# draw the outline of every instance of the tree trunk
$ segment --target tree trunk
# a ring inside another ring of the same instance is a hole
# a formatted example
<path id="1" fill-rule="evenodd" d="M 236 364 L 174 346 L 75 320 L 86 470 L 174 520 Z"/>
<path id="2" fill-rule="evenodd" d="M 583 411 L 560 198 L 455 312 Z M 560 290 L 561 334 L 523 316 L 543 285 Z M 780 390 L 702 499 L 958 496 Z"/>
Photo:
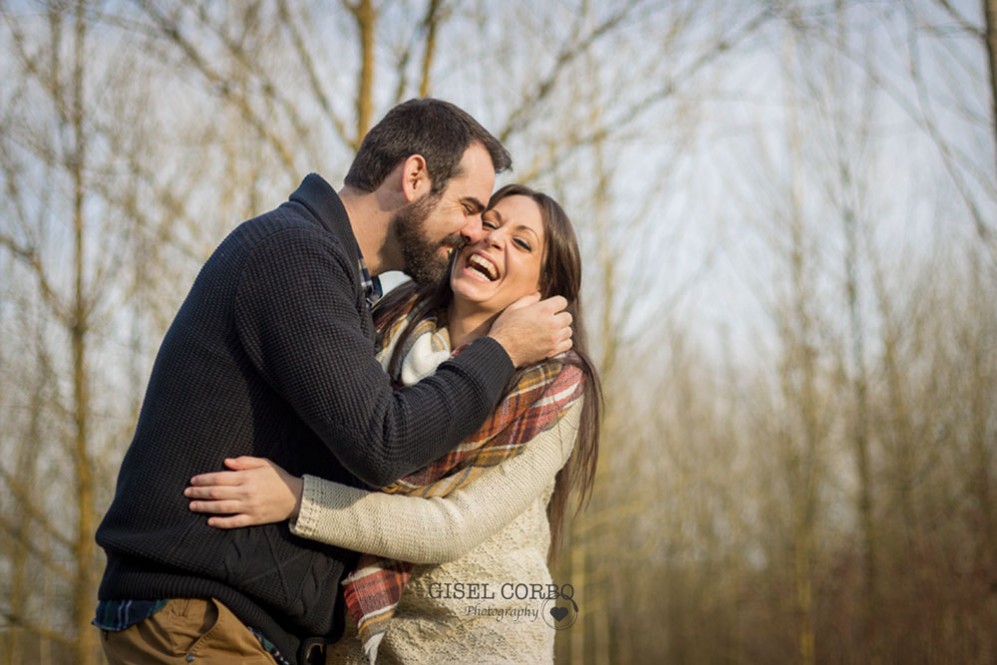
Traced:
<path id="1" fill-rule="evenodd" d="M 437 40 L 437 32 L 441 19 L 440 12 L 441 0 L 430 0 L 424 24 L 426 35 L 421 70 L 419 93 L 419 97 L 427 97 L 430 93 L 431 67 L 434 59 Z"/>
<path id="2" fill-rule="evenodd" d="M 789 307 L 784 325 L 784 343 L 786 347 L 786 362 L 783 370 L 783 388 L 787 403 L 792 405 L 786 436 L 787 460 L 792 481 L 794 581 L 796 601 L 798 653 L 801 665 L 814 665 L 816 644 L 814 613 L 813 576 L 816 520 L 817 450 L 820 436 L 819 432 L 816 375 L 817 350 L 814 345 L 815 324 L 810 308 L 812 293 L 803 204 L 803 186 L 802 134 L 796 100 L 790 91 L 787 95 L 787 139 L 791 171 L 788 207 L 790 284 Z M 789 34 L 784 45 L 784 62 L 788 69 L 796 58 L 794 38 Z"/>
<path id="3" fill-rule="evenodd" d="M 876 566 L 877 548 L 873 514 L 873 484 L 869 453 L 868 379 L 865 358 L 865 326 L 862 314 L 858 277 L 859 265 L 858 217 L 852 197 L 856 189 L 850 164 L 844 151 L 845 142 L 842 136 L 848 127 L 842 105 L 838 105 L 835 120 L 836 143 L 838 147 L 838 175 L 840 187 L 842 224 L 846 243 L 845 256 L 845 288 L 849 322 L 850 360 L 845 360 L 853 409 L 851 435 L 859 484 L 857 502 L 857 509 L 862 542 L 863 574 L 863 596 L 859 620 L 862 639 L 869 651 L 871 663 L 878 663 L 876 628 L 877 588 L 878 583 Z M 848 45 L 846 35 L 846 6 L 843 0 L 836 2 L 837 30 L 837 48 L 835 69 L 836 89 L 839 95 L 849 88 L 844 81 L 842 60 L 846 57 Z"/>
<path id="4" fill-rule="evenodd" d="M 985 19 L 985 45 L 988 57 L 987 61 L 989 72 L 991 107 L 992 137 L 994 141 L 995 153 L 995 160 L 997 160 L 997 0 L 983 0 L 983 8 Z"/>
<path id="5" fill-rule="evenodd" d="M 89 457 L 89 427 L 90 413 L 87 356 L 87 337 L 89 329 L 89 308 L 85 290 L 86 238 L 84 201 L 86 188 L 85 176 L 86 140 L 83 120 L 85 111 L 83 66 L 85 61 L 86 17 L 85 2 L 81 0 L 76 7 L 74 34 L 74 57 L 72 77 L 72 130 L 74 143 L 70 171 L 73 185 L 74 260 L 73 264 L 74 284 L 73 309 L 70 329 L 71 351 L 73 367 L 73 407 L 74 433 L 73 450 L 78 516 L 75 551 L 78 569 L 74 592 L 74 620 L 76 635 L 76 662 L 82 664 L 95 662 L 96 632 L 91 626 L 96 598 L 94 581 L 95 533 L 92 468 Z"/>
<path id="6" fill-rule="evenodd" d="M 377 11 L 373 4 L 372 0 L 359 0 L 355 4 L 350 6 L 358 28 L 361 65 L 358 82 L 356 105 L 356 132 L 354 140 L 354 150 L 358 149 L 370 127 L 373 112 L 374 58 L 377 17 Z"/>

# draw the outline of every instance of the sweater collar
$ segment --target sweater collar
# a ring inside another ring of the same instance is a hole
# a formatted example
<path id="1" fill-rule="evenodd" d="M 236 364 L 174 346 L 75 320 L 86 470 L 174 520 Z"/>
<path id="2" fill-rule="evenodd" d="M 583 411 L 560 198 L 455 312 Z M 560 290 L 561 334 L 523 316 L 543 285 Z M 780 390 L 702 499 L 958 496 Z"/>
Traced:
<path id="1" fill-rule="evenodd" d="M 372 306 L 383 294 L 380 280 L 376 277 L 372 277 L 368 271 L 358 243 L 352 230 L 348 214 L 340 198 L 327 181 L 317 174 L 311 173 L 305 177 L 298 189 L 290 196 L 290 200 L 304 206 L 320 224 L 324 228 L 338 237 L 343 247 L 354 249 L 357 268 L 361 278 L 361 285 L 368 307 Z"/>
<path id="2" fill-rule="evenodd" d="M 316 173 L 312 173 L 306 176 L 295 192 L 291 194 L 290 200 L 304 206 L 324 228 L 341 239 L 343 247 L 352 248 L 357 252 L 359 258 L 359 250 L 356 239 L 353 233 L 348 214 L 338 195 L 329 183 Z"/>

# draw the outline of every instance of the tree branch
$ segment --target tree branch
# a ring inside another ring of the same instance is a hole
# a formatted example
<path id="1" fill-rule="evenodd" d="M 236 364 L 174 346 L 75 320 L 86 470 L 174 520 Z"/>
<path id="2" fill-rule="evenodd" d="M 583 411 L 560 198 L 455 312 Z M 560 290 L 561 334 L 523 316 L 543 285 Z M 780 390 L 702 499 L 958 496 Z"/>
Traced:
<path id="1" fill-rule="evenodd" d="M 239 92 L 230 85 L 228 79 L 208 64 L 208 58 L 202 55 L 192 42 L 183 35 L 178 24 L 157 10 L 152 2 L 144 0 L 138 4 L 153 21 L 159 30 L 159 34 L 178 47 L 191 65 L 211 84 L 218 95 L 232 103 L 245 119 L 275 152 L 287 171 L 293 174 L 295 170 L 293 157 L 284 142 L 270 128 L 270 123 L 259 116 L 252 107 L 246 95 Z"/>
<path id="2" fill-rule="evenodd" d="M 305 47 L 305 41 L 301 32 L 290 11 L 286 0 L 278 0 L 278 14 L 283 26 L 288 30 L 295 53 L 305 72 L 312 92 L 321 109 L 344 144 L 348 145 L 352 144 L 352 140 L 347 136 L 346 124 L 335 112 L 318 76 L 313 58 L 310 51 Z"/>

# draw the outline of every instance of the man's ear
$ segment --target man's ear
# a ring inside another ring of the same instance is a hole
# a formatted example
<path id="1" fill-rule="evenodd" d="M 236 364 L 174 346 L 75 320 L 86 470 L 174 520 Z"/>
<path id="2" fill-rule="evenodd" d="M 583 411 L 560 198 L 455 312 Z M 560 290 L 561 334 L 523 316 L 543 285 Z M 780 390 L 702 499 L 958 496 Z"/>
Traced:
<path id="1" fill-rule="evenodd" d="M 402 190 L 406 203 L 410 203 L 431 192 L 431 184 L 426 161 L 419 153 L 410 156 L 404 161 L 402 171 Z"/>

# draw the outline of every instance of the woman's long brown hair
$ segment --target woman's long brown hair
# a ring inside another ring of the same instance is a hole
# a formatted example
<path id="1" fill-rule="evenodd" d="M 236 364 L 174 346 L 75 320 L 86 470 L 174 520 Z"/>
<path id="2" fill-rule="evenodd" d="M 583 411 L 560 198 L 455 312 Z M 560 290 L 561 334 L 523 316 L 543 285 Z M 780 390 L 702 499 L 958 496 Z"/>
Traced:
<path id="1" fill-rule="evenodd" d="M 572 315 L 573 349 L 566 357 L 544 361 L 569 363 L 578 366 L 585 376 L 584 396 L 577 442 L 570 458 L 557 475 L 554 492 L 548 507 L 551 536 L 551 559 L 557 554 L 571 493 L 576 491 L 578 499 L 576 512 L 587 503 L 593 488 L 598 457 L 600 424 L 603 402 L 600 379 L 589 355 L 581 308 L 581 260 L 576 237 L 571 222 L 559 204 L 550 197 L 525 186 L 512 184 L 495 191 L 489 202 L 489 209 L 508 196 L 525 196 L 539 205 L 545 232 L 545 248 L 541 278 L 541 297 L 546 298 L 559 294 L 568 301 L 567 311 Z M 378 302 L 374 314 L 379 333 L 400 316 L 402 308 L 414 291 L 419 293 L 412 315 L 416 321 L 447 308 L 453 297 L 448 278 L 438 284 L 421 287 L 409 282 L 397 287 Z M 397 345 L 395 355 L 388 363 L 392 373 L 400 360 L 398 351 L 404 347 L 408 332 L 415 328 L 414 322 L 407 327 Z M 526 368 L 521 368 L 510 380 L 507 391 L 514 386 Z"/>

